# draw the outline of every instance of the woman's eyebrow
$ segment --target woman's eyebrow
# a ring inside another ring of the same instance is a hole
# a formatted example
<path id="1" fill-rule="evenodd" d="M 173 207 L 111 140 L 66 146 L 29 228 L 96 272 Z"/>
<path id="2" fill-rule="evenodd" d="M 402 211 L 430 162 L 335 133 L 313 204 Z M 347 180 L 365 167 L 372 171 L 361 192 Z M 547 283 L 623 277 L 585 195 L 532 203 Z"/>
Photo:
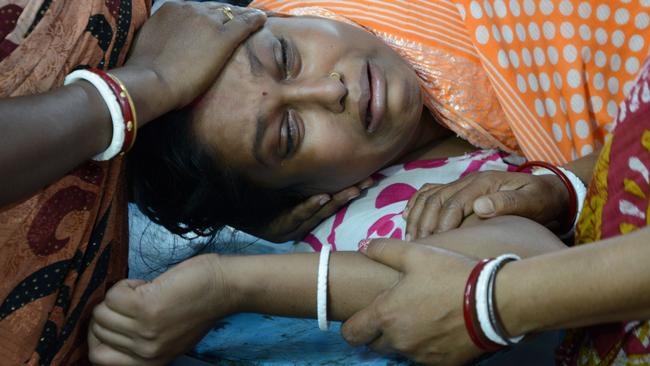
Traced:
<path id="1" fill-rule="evenodd" d="M 244 43 L 244 45 L 248 59 L 251 74 L 258 77 L 262 75 L 263 69 L 263 64 L 257 56 L 254 51 L 252 43 L 251 38 Z"/>

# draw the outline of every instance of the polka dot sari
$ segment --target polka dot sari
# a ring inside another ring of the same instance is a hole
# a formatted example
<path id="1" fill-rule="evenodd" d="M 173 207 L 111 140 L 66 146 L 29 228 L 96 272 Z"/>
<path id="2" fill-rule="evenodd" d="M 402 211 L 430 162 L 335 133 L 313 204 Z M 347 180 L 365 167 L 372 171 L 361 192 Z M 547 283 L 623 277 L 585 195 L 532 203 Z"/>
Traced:
<path id="1" fill-rule="evenodd" d="M 532 158 L 558 163 L 569 161 L 592 152 L 612 127 L 620 104 L 631 88 L 647 52 L 650 17 L 650 2 L 633 0 L 599 1 L 504 0 L 488 1 L 458 1 L 458 8 L 466 24 L 482 63 L 497 93 L 512 128 L 526 155 Z"/>

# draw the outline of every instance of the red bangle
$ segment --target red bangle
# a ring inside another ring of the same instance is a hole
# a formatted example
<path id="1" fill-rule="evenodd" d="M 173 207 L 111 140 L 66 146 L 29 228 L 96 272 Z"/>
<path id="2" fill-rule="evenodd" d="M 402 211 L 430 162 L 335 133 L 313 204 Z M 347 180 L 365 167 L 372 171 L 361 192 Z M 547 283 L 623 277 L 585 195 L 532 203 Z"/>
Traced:
<path id="1" fill-rule="evenodd" d="M 106 73 L 120 86 L 122 92 L 120 93 L 121 97 L 126 97 L 128 101 L 130 108 L 132 118 L 130 123 L 126 120 L 125 126 L 128 131 L 125 136 L 125 141 L 124 145 L 125 147 L 124 152 L 128 152 L 133 146 L 135 142 L 137 133 L 138 125 L 137 115 L 134 102 L 131 97 L 123 83 L 119 79 L 110 73 Z"/>
<path id="2" fill-rule="evenodd" d="M 101 77 L 106 83 L 115 95 L 120 106 L 124 120 L 124 131 L 125 137 L 120 154 L 123 154 L 129 150 L 135 141 L 135 136 L 137 128 L 133 101 L 122 83 L 114 77 L 103 71 L 95 68 L 89 68 L 88 71 L 92 72 Z"/>
<path id="3" fill-rule="evenodd" d="M 475 345 L 480 349 L 487 352 L 493 352 L 503 348 L 503 347 L 487 339 L 482 333 L 478 324 L 478 320 L 475 312 L 476 306 L 475 291 L 476 283 L 481 272 L 485 265 L 495 258 L 482 259 L 475 267 L 474 267 L 469 276 L 465 286 L 463 306 L 463 313 L 466 329 L 470 338 Z"/>
<path id="4" fill-rule="evenodd" d="M 559 232 L 562 233 L 566 233 L 572 230 L 574 224 L 578 213 L 578 204 L 577 193 L 569 178 L 557 167 L 548 163 L 540 161 L 530 161 L 523 164 L 516 169 L 516 172 L 521 172 L 529 168 L 538 167 L 544 168 L 549 170 L 558 176 L 568 191 L 569 197 L 569 209 L 566 221 Z"/>

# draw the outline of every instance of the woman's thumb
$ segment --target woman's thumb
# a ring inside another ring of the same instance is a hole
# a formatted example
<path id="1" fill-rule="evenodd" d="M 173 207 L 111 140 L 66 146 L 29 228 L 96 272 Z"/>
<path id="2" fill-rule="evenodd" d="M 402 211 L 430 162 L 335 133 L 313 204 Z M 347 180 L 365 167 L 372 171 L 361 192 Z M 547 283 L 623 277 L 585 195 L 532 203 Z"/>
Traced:
<path id="1" fill-rule="evenodd" d="M 534 211 L 530 201 L 519 191 L 501 191 L 479 197 L 474 201 L 473 208 L 475 213 L 482 218 L 488 218 L 505 215 L 516 215 L 530 218 Z"/>

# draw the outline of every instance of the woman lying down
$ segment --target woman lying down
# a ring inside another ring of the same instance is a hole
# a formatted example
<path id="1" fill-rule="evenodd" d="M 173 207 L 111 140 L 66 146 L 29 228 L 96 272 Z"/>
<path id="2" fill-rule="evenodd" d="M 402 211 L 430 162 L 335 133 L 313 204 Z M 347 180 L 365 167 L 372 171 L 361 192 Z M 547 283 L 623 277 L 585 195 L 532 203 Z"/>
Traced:
<path id="1" fill-rule="evenodd" d="M 354 25 L 312 17 L 271 17 L 264 28 L 241 45 L 210 90 L 190 107 L 165 116 L 163 120 L 143 130 L 130 159 L 132 197 L 146 215 L 175 233 L 213 234 L 225 225 L 255 231 L 286 210 L 315 195 L 340 191 L 373 175 L 378 183 L 362 197 L 314 230 L 301 244 L 305 248 L 355 251 L 365 238 L 386 237 L 417 240 L 480 259 L 508 252 L 525 257 L 562 249 L 565 245 L 547 228 L 523 218 L 497 218 L 472 227 L 472 218 L 465 220 L 466 228 L 451 241 L 445 241 L 446 234 L 424 237 L 435 229 L 427 226 L 438 212 L 413 198 L 405 215 L 406 202 L 426 183 L 448 183 L 480 170 L 512 170 L 503 153 L 475 148 L 442 126 L 447 122 L 435 108 L 433 90 L 427 89 L 410 64 L 378 38 Z M 131 301 L 128 296 L 141 284 L 135 280 L 114 288 L 96 310 L 90 336 L 141 357 L 166 360 L 186 350 L 208 330 L 215 319 L 240 311 L 315 318 L 319 253 L 300 253 L 268 256 L 199 256 L 183 263 L 153 282 L 170 291 L 150 302 Z M 378 294 L 398 281 L 399 273 L 353 252 L 336 252 L 330 258 L 326 292 L 327 318 L 345 319 L 374 300 Z M 568 198 L 562 183 L 554 176 L 530 176 L 511 172 L 546 198 L 543 213 L 538 216 L 543 225 L 560 219 Z M 461 309 L 462 293 L 448 296 Z M 507 231 L 511 240 L 503 245 L 501 237 Z M 440 271 L 455 271 L 442 265 Z"/>

